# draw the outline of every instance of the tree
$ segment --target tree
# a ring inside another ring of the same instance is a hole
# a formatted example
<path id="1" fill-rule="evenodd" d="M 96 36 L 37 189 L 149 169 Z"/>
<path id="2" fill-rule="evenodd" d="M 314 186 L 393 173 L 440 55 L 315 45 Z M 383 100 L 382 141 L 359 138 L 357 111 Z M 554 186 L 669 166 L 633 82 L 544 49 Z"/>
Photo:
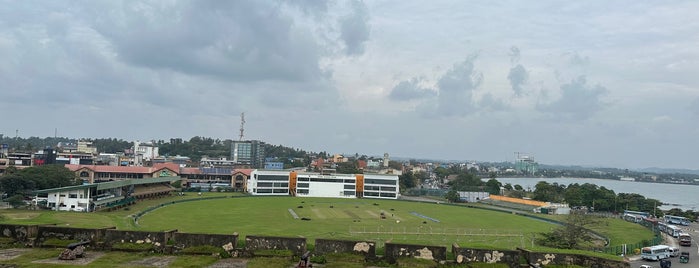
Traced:
<path id="1" fill-rule="evenodd" d="M 550 184 L 545 181 L 541 181 L 536 184 L 535 189 L 533 193 L 533 199 L 540 201 L 549 202 L 557 202 L 559 203 L 563 201 L 563 197 L 565 189 L 565 186 L 557 183 Z"/>
<path id="2" fill-rule="evenodd" d="M 450 202 L 454 203 L 459 201 L 460 200 L 460 196 L 457 191 L 453 190 L 449 190 L 444 196 L 444 198 L 448 200 Z"/>
<path id="3" fill-rule="evenodd" d="M 347 174 L 359 174 L 363 173 L 357 168 L 357 165 L 355 161 L 350 161 L 348 162 L 337 163 L 336 173 Z"/>
<path id="4" fill-rule="evenodd" d="M 582 249 L 589 245 L 595 238 L 589 232 L 588 228 L 600 223 L 598 220 L 592 216 L 583 214 L 569 214 L 563 224 L 549 233 L 541 233 L 541 237 L 537 240 L 540 245 L 545 246 L 566 249 Z"/>
<path id="5" fill-rule="evenodd" d="M 513 187 L 510 183 L 506 183 L 503 187 L 506 189 L 504 190 L 511 191 L 513 190 Z"/>
<path id="6" fill-rule="evenodd" d="M 489 193 L 495 195 L 499 195 L 501 194 L 501 190 L 502 184 L 498 181 L 495 179 L 491 179 L 486 182 L 486 188 Z"/>
<path id="7" fill-rule="evenodd" d="M 452 190 L 461 191 L 482 191 L 483 187 L 485 183 L 479 178 L 473 174 L 469 173 L 465 173 L 461 172 L 454 180 L 449 182 L 448 184 Z"/>
<path id="8" fill-rule="evenodd" d="M 415 175 L 412 171 L 408 171 L 399 176 L 400 190 L 405 190 L 416 187 L 417 185 L 417 180 Z"/>
<path id="9" fill-rule="evenodd" d="M 440 166 L 434 169 L 434 173 L 436 174 L 438 178 L 443 179 L 447 177 L 451 174 L 448 169 L 445 168 Z"/>
<path id="10" fill-rule="evenodd" d="M 28 194 L 32 191 L 45 189 L 62 187 L 76 185 L 79 183 L 76 179 L 75 174 L 71 171 L 63 166 L 59 165 L 43 165 L 41 166 L 36 166 L 23 169 L 11 174 L 7 174 L 1 177 L 0 178 L 0 188 L 9 196 L 21 194 Z"/>

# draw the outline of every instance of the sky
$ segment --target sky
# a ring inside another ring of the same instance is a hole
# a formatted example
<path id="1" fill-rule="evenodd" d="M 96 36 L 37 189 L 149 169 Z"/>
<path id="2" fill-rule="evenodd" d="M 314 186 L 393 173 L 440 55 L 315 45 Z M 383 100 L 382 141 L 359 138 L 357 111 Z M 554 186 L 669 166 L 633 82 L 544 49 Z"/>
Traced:
<path id="1" fill-rule="evenodd" d="M 0 1 L 0 135 L 28 137 L 115 138 L 127 140 L 164 140 L 197 136 L 238 140 L 240 133 L 241 113 L 245 113 L 244 138 L 311 151 L 335 153 L 472 161 L 514 161 L 516 152 L 532 157 L 540 163 L 628 168 L 658 167 L 698 169 L 699 135 L 699 1 L 438 1 L 324 1 L 306 0 L 284 1 L 115 1 L 28 1 Z"/>

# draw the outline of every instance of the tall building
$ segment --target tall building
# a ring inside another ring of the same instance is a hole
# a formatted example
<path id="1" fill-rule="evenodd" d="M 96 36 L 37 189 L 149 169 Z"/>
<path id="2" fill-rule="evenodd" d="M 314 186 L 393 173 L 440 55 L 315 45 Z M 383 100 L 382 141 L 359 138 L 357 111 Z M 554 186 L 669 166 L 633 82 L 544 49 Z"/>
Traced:
<path id="1" fill-rule="evenodd" d="M 231 146 L 231 157 L 234 163 L 238 165 L 247 166 L 251 168 L 263 168 L 265 156 L 264 151 L 264 143 L 260 141 L 254 140 L 248 141 L 234 141 Z"/>

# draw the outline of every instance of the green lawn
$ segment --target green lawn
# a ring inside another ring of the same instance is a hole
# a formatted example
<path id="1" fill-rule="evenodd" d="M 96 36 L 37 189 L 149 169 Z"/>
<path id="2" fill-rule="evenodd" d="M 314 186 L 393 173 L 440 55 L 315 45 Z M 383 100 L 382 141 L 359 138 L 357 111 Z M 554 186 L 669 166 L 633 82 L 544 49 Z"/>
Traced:
<path id="1" fill-rule="evenodd" d="M 306 237 L 311 244 L 315 238 L 342 239 L 363 239 L 374 240 L 381 246 L 384 241 L 404 243 L 439 245 L 450 247 L 452 243 L 457 242 L 463 246 L 486 245 L 490 247 L 511 249 L 531 244 L 532 234 L 550 230 L 555 225 L 524 217 L 500 212 L 471 208 L 436 204 L 388 200 L 273 197 L 253 197 L 251 198 L 232 198 L 180 203 L 163 207 L 149 213 L 140 218 L 138 229 L 153 231 L 177 229 L 182 232 L 230 234 L 236 232 L 241 235 L 241 239 L 246 235 L 259 235 L 300 237 Z M 309 221 L 294 219 L 289 209 L 293 210 L 300 218 L 309 218 Z M 440 222 L 437 222 L 411 214 L 412 211 Z M 386 215 L 386 219 L 379 218 L 382 212 Z"/>
<path id="2" fill-rule="evenodd" d="M 241 240 L 247 235 L 306 237 L 309 244 L 313 244 L 315 238 L 366 240 L 376 241 L 380 249 L 384 242 L 437 245 L 449 247 L 455 242 L 461 246 L 500 249 L 512 249 L 519 247 L 544 250 L 532 244 L 536 233 L 550 231 L 556 225 L 518 215 L 481 209 L 439 204 L 389 200 L 274 197 L 256 197 L 230 198 L 241 194 L 223 193 L 188 193 L 187 195 L 140 201 L 129 208 L 115 211 L 90 213 L 18 210 L 0 210 L 0 224 L 56 224 L 62 226 L 89 228 L 116 227 L 123 230 L 140 230 L 157 231 L 177 229 L 182 232 L 227 234 L 238 233 Z M 594 229 L 608 237 L 613 245 L 639 242 L 653 237 L 651 232 L 639 225 L 615 219 L 609 219 Z M 133 215 L 151 207 L 159 207 L 140 218 L 138 226 L 134 224 Z M 227 197 L 220 199 L 200 200 L 170 204 L 174 201 L 189 199 L 202 199 L 207 197 Z M 293 218 L 288 209 L 292 209 L 299 217 L 311 219 L 307 221 Z M 412 215 L 411 211 L 439 221 L 438 222 Z M 386 219 L 380 219 L 380 212 L 385 213 Z"/>

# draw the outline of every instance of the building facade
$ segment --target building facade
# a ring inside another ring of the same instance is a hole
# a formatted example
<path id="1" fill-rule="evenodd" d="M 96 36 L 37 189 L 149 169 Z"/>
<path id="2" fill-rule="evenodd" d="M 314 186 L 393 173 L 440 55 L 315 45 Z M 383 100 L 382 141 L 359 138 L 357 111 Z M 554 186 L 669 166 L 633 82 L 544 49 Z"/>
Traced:
<path id="1" fill-rule="evenodd" d="M 250 175 L 249 180 L 247 184 L 248 192 L 253 195 L 279 195 L 317 197 L 364 198 L 397 199 L 400 192 L 398 175 L 364 174 L 331 174 L 327 175 L 319 173 L 310 173 L 291 171 L 265 170 L 253 170 Z"/>
<path id="2" fill-rule="evenodd" d="M 231 145 L 231 157 L 234 163 L 240 167 L 258 168 L 262 168 L 264 164 L 265 155 L 264 150 L 264 143 L 260 141 L 254 140 L 249 141 L 234 141 Z"/>

